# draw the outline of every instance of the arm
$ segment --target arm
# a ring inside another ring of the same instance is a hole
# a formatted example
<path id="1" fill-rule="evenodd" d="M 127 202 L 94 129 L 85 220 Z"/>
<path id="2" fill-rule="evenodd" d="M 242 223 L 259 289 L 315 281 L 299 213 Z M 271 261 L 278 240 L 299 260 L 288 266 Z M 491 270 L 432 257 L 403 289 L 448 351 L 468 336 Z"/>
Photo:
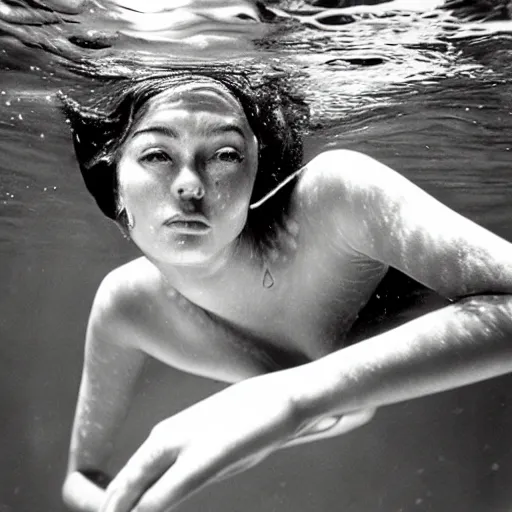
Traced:
<path id="1" fill-rule="evenodd" d="M 324 410 L 353 410 L 365 407 L 376 407 L 449 389 L 512 371 L 512 245 L 504 240 L 449 209 L 394 171 L 364 155 L 350 152 L 331 152 L 321 156 L 324 173 L 333 175 L 321 181 L 330 184 L 336 195 L 329 200 L 337 204 L 333 221 L 343 225 L 343 242 L 359 254 L 394 267 L 455 302 L 447 307 L 326 357 L 299 370 L 308 374 L 301 376 L 316 385 L 299 392 L 298 402 L 312 417 Z M 338 171 L 343 160 L 346 171 Z"/>
<path id="2" fill-rule="evenodd" d="M 68 471 L 63 488 L 63 497 L 66 504 L 73 510 L 79 512 L 98 512 L 103 501 L 108 477 L 102 473 L 101 468 L 112 452 L 113 445 L 112 441 L 124 419 L 130 404 L 135 384 L 146 357 L 142 352 L 128 344 L 130 334 L 121 315 L 116 297 L 116 279 L 109 276 L 104 280 L 97 293 L 92 309 L 87 330 L 84 359 L 84 364 L 72 435 Z M 123 340 L 122 344 L 117 340 Z"/>
<path id="3" fill-rule="evenodd" d="M 275 450 L 295 443 L 329 418 L 361 411 L 449 389 L 499 375 L 512 370 L 512 245 L 457 214 L 390 169 L 363 155 L 333 151 L 320 156 L 314 163 L 315 172 L 305 174 L 299 185 L 310 203 L 320 211 L 322 226 L 345 253 L 348 249 L 355 258 L 375 260 L 396 268 L 451 300 L 463 298 L 446 307 L 301 367 L 252 378 L 235 385 L 197 404 L 160 424 L 109 486 L 103 512 L 166 512 L 209 483 L 247 469 Z"/>

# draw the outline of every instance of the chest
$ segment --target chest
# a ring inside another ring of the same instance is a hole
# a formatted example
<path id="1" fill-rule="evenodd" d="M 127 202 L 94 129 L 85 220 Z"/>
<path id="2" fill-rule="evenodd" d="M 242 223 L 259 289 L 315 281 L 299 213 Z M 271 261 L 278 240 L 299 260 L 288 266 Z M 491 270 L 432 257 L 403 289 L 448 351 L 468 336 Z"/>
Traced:
<path id="1" fill-rule="evenodd" d="M 357 257 L 352 254 L 313 249 L 308 253 L 297 251 L 291 256 L 265 261 L 263 265 L 243 268 L 212 288 L 202 287 L 191 291 L 185 296 L 190 303 L 206 312 L 213 322 L 249 339 L 265 349 L 300 354 L 307 360 L 314 359 L 341 347 L 346 333 L 357 317 L 358 313 L 367 302 L 387 269 L 379 263 Z"/>

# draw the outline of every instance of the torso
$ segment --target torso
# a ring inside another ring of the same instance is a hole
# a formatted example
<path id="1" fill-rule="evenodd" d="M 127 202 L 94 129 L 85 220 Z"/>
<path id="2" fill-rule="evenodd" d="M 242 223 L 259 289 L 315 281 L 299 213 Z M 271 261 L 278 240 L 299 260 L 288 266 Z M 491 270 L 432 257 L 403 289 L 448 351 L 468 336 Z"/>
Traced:
<path id="1" fill-rule="evenodd" d="M 178 281 L 171 287 L 164 284 L 158 270 L 143 257 L 124 266 L 121 272 L 129 279 L 141 283 L 140 290 L 127 321 L 132 322 L 138 347 L 165 363 L 187 371 L 220 380 L 235 381 L 259 374 L 309 362 L 342 347 L 359 312 L 369 299 L 387 270 L 386 266 L 352 250 L 334 233 L 330 223 L 322 223 L 318 216 L 320 209 L 309 206 L 299 197 L 301 188 L 297 186 L 292 205 L 277 238 L 275 251 L 269 251 L 265 259 L 245 258 L 246 263 L 232 270 L 229 277 L 210 287 L 207 282 L 194 288 L 184 286 Z"/>

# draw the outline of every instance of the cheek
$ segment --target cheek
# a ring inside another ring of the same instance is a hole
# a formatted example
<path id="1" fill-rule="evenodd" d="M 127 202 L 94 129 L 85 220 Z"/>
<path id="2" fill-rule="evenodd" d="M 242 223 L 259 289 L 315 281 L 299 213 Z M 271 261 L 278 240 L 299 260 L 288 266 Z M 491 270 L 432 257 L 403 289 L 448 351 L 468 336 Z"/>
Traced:
<path id="1" fill-rule="evenodd" d="M 216 204 L 216 208 L 229 213 L 233 216 L 242 213 L 246 215 L 252 194 L 258 166 L 258 160 L 257 151 L 251 148 L 247 154 L 246 164 L 241 166 L 235 171 L 231 173 L 215 175 L 211 176 L 211 183 L 212 199 Z"/>
<path id="2" fill-rule="evenodd" d="M 155 190 L 155 184 L 146 173 L 142 172 L 139 167 L 134 164 L 119 165 L 117 174 L 120 200 L 129 210 L 139 209 L 148 202 L 154 201 L 157 197 L 157 190 Z"/>
<path id="3" fill-rule="evenodd" d="M 232 217 L 237 216 L 247 211 L 252 191 L 254 180 L 247 172 L 243 171 L 231 176 L 223 176 L 215 177 L 212 181 L 212 186 L 210 198 L 215 205 L 216 210 Z"/>

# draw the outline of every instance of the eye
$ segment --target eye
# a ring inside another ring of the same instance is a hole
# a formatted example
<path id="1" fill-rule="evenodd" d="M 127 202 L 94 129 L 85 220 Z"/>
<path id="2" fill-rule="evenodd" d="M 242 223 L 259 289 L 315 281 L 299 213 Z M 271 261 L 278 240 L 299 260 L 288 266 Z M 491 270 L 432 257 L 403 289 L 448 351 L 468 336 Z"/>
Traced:
<path id="1" fill-rule="evenodd" d="M 172 161 L 172 159 L 165 151 L 161 150 L 153 150 L 144 154 L 140 159 L 141 162 L 149 164 L 153 164 L 168 163 Z"/>
<path id="2" fill-rule="evenodd" d="M 214 154 L 214 159 L 221 162 L 228 163 L 239 163 L 243 161 L 244 157 L 236 150 L 232 148 L 223 148 L 219 150 Z"/>

